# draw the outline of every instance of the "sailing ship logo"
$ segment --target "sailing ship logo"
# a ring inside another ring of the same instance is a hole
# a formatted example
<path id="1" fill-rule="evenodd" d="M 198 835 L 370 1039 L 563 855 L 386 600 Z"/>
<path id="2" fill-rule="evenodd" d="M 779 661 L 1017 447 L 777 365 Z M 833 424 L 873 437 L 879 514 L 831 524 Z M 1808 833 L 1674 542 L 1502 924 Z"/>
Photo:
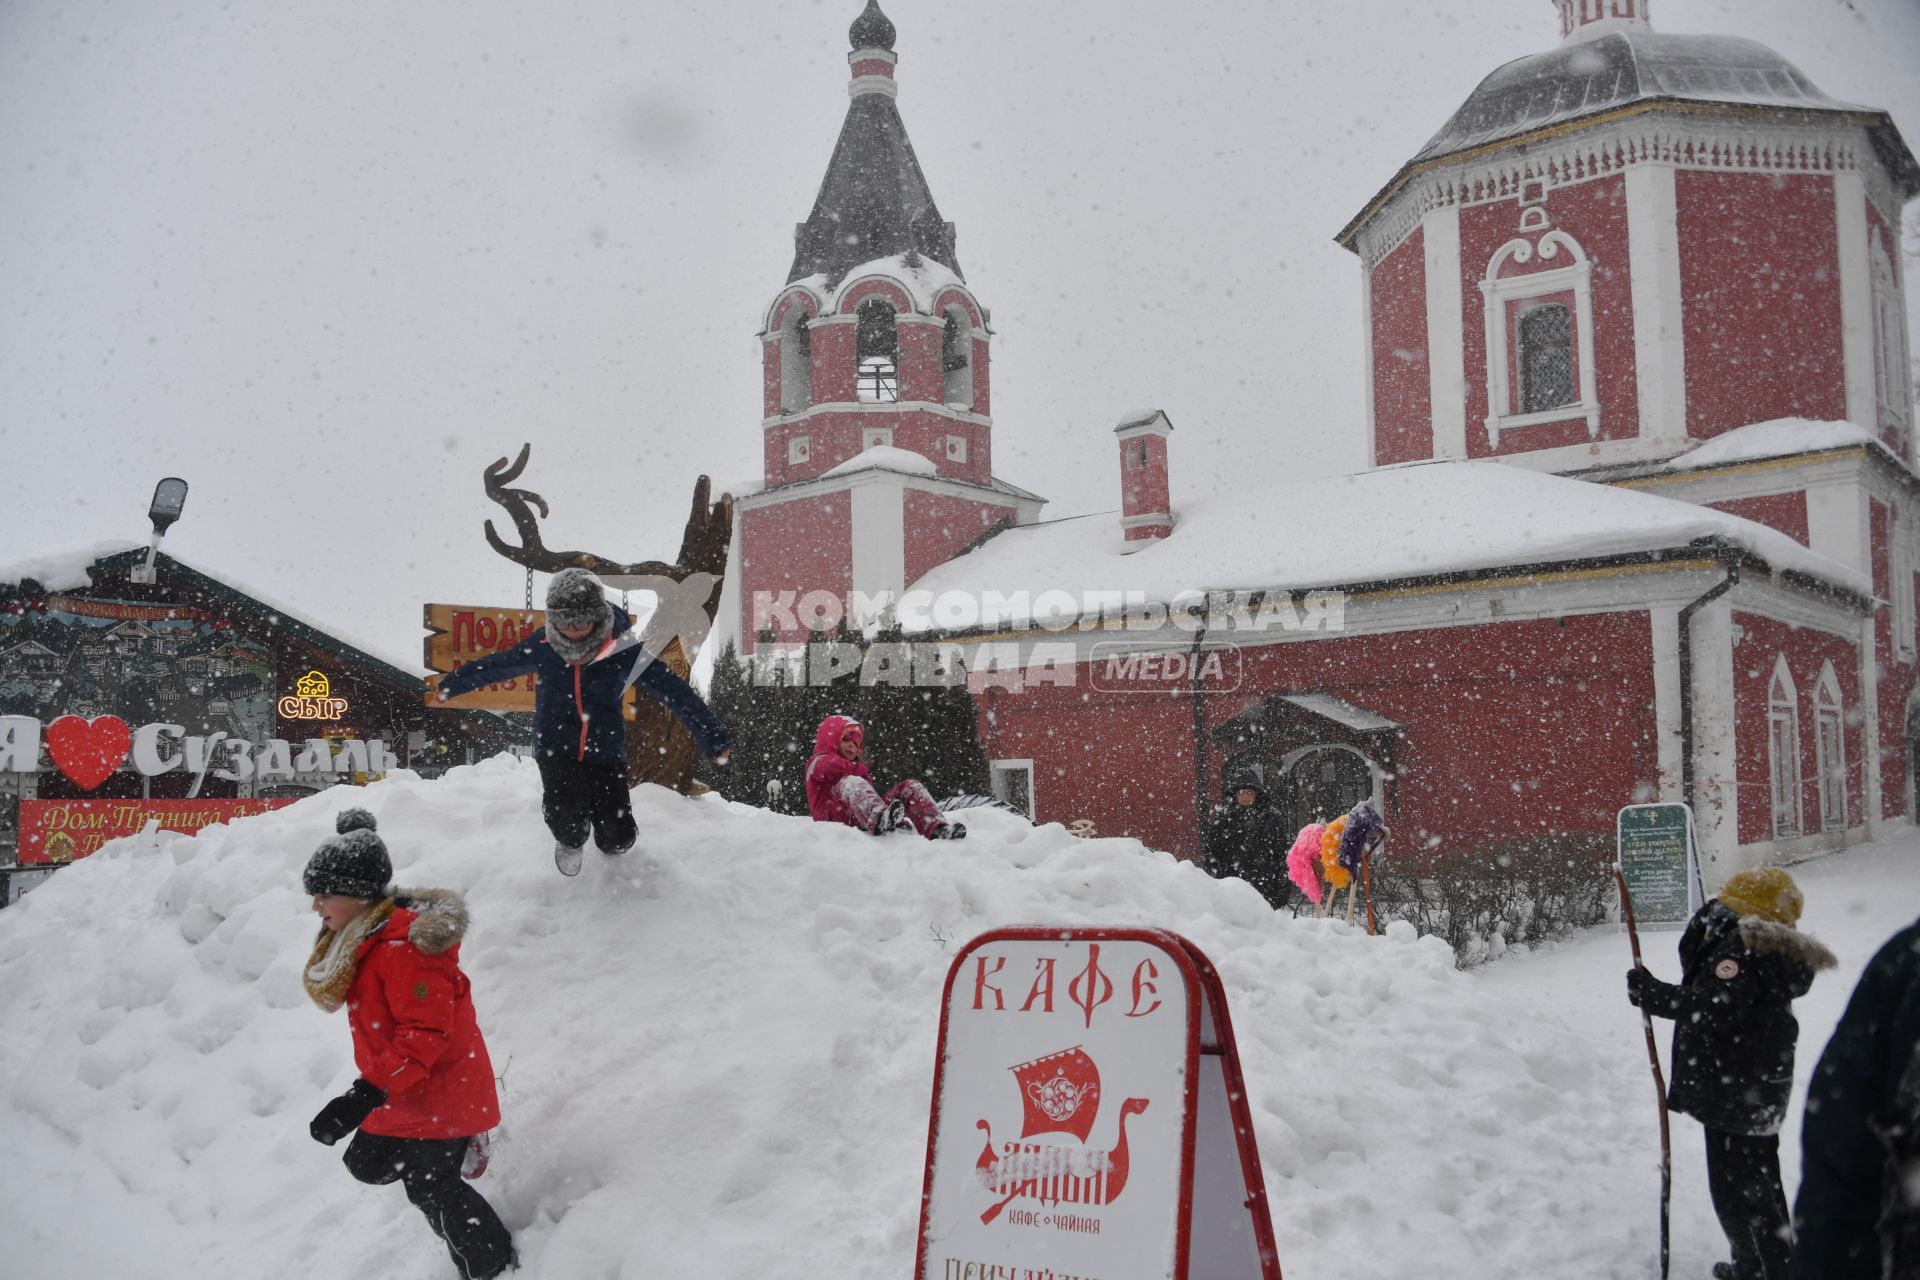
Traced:
<path id="1" fill-rule="evenodd" d="M 986 1144 L 976 1163 L 976 1174 L 989 1192 L 1000 1198 L 980 1215 L 983 1223 L 991 1223 L 1014 1199 L 1029 1198 L 1045 1204 L 1103 1205 L 1112 1203 L 1122 1192 L 1128 1179 L 1127 1119 L 1147 1109 L 1148 1099 L 1128 1098 L 1121 1105 L 1116 1146 L 1109 1150 L 1086 1147 L 1098 1115 L 1101 1089 L 1098 1067 L 1080 1045 L 1011 1067 L 1019 1087 L 1023 1108 L 1021 1140 L 1002 1142 L 997 1152 L 988 1120 L 980 1119 L 975 1126 L 986 1134 Z M 1039 1134 L 1069 1134 L 1078 1144 L 1025 1141 Z"/>

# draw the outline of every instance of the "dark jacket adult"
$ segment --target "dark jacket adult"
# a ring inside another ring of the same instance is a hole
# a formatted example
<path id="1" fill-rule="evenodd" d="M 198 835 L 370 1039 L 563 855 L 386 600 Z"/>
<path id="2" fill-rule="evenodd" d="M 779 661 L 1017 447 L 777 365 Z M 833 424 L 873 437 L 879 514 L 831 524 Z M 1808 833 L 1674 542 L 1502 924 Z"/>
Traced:
<path id="1" fill-rule="evenodd" d="M 356 949 L 356 968 L 345 1001 L 359 1076 L 385 1092 L 388 1101 L 370 1114 L 360 1128 L 370 1134 L 407 1138 L 444 1139 L 466 1137 L 493 1129 L 501 1119 L 493 1070 L 475 1015 L 468 979 L 459 967 L 459 947 L 468 920 L 463 900 L 450 891 L 428 890 L 398 894 L 391 916 Z"/>
<path id="2" fill-rule="evenodd" d="M 1743 917 L 1716 899 L 1705 904 L 1689 921 L 1681 940 L 1682 983 L 1669 984 L 1638 968 L 1629 988 L 1646 1011 L 1675 1021 L 1669 1105 L 1712 1129 L 1753 1137 L 1777 1134 L 1785 1117 L 1791 1088 L 1798 1025 L 1790 1004 L 1809 989 L 1817 970 L 1834 965 L 1833 955 L 1816 940 L 1789 926 L 1750 915 Z"/>
<path id="3" fill-rule="evenodd" d="M 1920 919 L 1888 940 L 1866 967 L 1816 1067 L 1809 1086 L 1802 1132 L 1802 1179 L 1795 1205 L 1796 1241 L 1793 1274 L 1797 1280 L 1912 1280 L 1920 1275 L 1920 1191 L 1898 1200 L 1895 1168 L 1903 1169 L 1908 1187 L 1920 1188 Z"/>
<path id="4" fill-rule="evenodd" d="M 1287 904 L 1294 891 L 1287 875 L 1286 861 L 1293 839 L 1267 801 L 1265 791 L 1257 786 L 1238 788 L 1255 791 L 1253 804 L 1241 805 L 1234 796 L 1216 810 L 1205 831 L 1204 844 L 1209 872 L 1217 877 L 1236 876 L 1254 886 L 1275 908 Z"/>
<path id="5" fill-rule="evenodd" d="M 618 705 L 629 682 L 665 706 L 689 729 L 704 754 L 712 758 L 729 749 L 730 736 L 698 693 L 663 662 L 649 660 L 628 614 L 616 607 L 610 635 L 584 664 L 569 664 L 548 642 L 546 627 L 534 630 L 514 647 L 465 664 L 443 679 L 438 690 L 448 698 L 528 673 L 536 677 L 534 743 L 536 756 L 624 765 L 626 758 L 625 724 Z"/>

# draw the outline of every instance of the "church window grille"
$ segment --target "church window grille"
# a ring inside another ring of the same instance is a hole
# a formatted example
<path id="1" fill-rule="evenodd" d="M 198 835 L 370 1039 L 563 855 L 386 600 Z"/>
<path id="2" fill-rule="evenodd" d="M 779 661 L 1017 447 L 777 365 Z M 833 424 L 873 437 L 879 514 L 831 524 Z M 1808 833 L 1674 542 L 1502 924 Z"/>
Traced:
<path id="1" fill-rule="evenodd" d="M 1522 413 L 1533 413 L 1557 408 L 1574 402 L 1574 393 L 1571 319 L 1567 307 L 1557 304 L 1547 304 L 1530 308 L 1522 314 L 1519 323 L 1519 354 L 1520 396 Z"/>
<path id="2" fill-rule="evenodd" d="M 1779 658 L 1769 689 L 1768 732 L 1771 805 L 1773 833 L 1776 839 L 1795 837 L 1801 833 L 1798 761 L 1800 747 L 1797 692 L 1784 660 Z"/>

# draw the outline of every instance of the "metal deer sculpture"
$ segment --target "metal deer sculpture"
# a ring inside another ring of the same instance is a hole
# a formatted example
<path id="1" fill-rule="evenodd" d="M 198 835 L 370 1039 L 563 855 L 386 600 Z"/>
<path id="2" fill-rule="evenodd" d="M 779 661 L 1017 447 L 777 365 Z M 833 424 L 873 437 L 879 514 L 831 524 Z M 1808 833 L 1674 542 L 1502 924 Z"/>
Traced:
<path id="1" fill-rule="evenodd" d="M 548 504 L 537 492 L 508 487 L 521 476 L 530 456 L 530 444 L 525 444 L 511 465 L 502 457 L 484 470 L 486 495 L 508 511 L 521 541 L 518 547 L 503 540 L 490 520 L 485 523 L 486 540 L 498 554 L 528 569 L 549 573 L 574 566 L 590 571 L 611 587 L 657 591 L 661 604 L 648 628 L 648 647 L 677 674 L 687 677 L 692 656 L 680 638 L 688 629 L 674 612 L 697 608 L 711 625 L 723 582 L 732 528 L 732 498 L 727 493 L 710 502 L 711 482 L 704 474 L 696 482 L 678 556 L 672 564 L 655 561 L 620 563 L 590 552 L 548 550 L 542 541 L 538 521 L 549 516 Z M 649 781 L 687 793 L 700 754 L 692 738 L 666 708 L 648 697 L 640 697 L 627 728 L 627 770 L 629 786 Z"/>

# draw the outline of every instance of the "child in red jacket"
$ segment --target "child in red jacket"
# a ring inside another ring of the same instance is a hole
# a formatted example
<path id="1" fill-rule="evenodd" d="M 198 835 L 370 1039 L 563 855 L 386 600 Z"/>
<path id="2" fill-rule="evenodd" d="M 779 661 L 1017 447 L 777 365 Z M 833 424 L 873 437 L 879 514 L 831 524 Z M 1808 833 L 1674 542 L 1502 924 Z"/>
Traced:
<path id="1" fill-rule="evenodd" d="M 836 715 L 825 718 L 816 732 L 816 750 L 804 773 L 810 813 L 815 821 L 843 823 L 875 835 L 885 834 L 907 823 L 927 839 L 963 839 L 967 830 L 962 824 L 948 820 L 919 781 L 907 780 L 897 783 L 883 795 L 877 791 L 872 774 L 863 759 L 863 727 L 851 717 Z"/>
<path id="2" fill-rule="evenodd" d="M 323 842 L 306 865 L 303 883 L 324 923 L 303 977 L 308 994 L 324 1012 L 346 1006 L 359 1078 L 314 1118 L 309 1132 L 329 1147 L 353 1133 L 344 1161 L 355 1178 L 370 1184 L 402 1183 L 410 1201 L 423 1213 L 466 1280 L 498 1277 L 516 1264 L 510 1233 L 485 1199 L 461 1177 L 469 1148 L 500 1121 L 494 1076 L 457 953 L 468 921 L 463 900 L 449 890 L 393 891 L 391 863 L 371 813 L 349 808 L 337 817 L 337 835 Z"/>

